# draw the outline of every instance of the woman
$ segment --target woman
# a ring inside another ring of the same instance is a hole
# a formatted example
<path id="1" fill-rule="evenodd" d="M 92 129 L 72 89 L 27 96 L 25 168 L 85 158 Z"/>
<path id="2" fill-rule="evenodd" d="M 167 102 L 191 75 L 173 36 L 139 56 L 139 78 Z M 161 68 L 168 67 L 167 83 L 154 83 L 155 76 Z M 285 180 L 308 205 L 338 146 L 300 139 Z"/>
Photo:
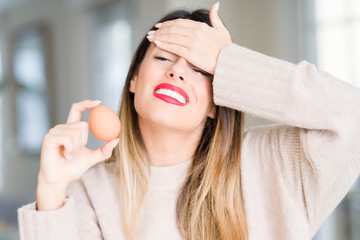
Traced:
<path id="1" fill-rule="evenodd" d="M 163 18 L 140 44 L 133 59 L 124 89 L 119 117 L 123 126 L 119 138 L 106 143 L 102 148 L 92 151 L 86 148 L 88 125 L 80 121 L 81 112 L 97 105 L 97 101 L 84 101 L 73 105 L 66 124 L 56 126 L 45 136 L 42 149 L 36 202 L 18 209 L 21 239 L 275 239 L 311 239 L 320 225 L 341 200 L 359 175 L 360 169 L 360 114 L 359 109 L 360 91 L 304 62 L 296 65 L 260 54 L 233 44 L 229 34 L 217 14 L 218 4 L 214 4 L 210 11 L 174 12 Z M 285 125 L 255 128 L 243 133 L 243 115 L 241 111 L 276 121 Z M 87 170 L 105 159 L 109 161 Z"/>

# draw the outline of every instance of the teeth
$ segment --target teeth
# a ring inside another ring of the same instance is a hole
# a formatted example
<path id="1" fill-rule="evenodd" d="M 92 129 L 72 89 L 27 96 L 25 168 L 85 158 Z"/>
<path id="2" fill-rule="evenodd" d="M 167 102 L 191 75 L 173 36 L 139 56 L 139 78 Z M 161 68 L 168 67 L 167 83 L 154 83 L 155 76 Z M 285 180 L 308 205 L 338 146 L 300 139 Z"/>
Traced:
<path id="1" fill-rule="evenodd" d="M 166 95 L 171 97 L 175 99 L 184 104 L 186 103 L 186 99 L 181 95 L 178 93 L 168 89 L 159 89 L 155 90 L 156 93 Z"/>
<path id="2" fill-rule="evenodd" d="M 179 95 L 174 92 L 170 92 L 170 96 L 174 98 L 175 98 L 179 97 L 176 95 Z"/>

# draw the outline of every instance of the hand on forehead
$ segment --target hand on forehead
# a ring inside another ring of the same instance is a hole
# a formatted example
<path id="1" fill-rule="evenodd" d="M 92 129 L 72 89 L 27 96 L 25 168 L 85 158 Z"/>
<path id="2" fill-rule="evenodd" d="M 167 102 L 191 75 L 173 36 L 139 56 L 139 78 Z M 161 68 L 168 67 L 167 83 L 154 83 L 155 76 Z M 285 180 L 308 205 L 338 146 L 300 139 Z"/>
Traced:
<path id="1" fill-rule="evenodd" d="M 195 66 L 211 74 L 214 74 L 218 56 L 222 48 L 232 43 L 230 35 L 218 16 L 216 4 L 214 4 L 210 11 L 210 20 L 213 26 L 211 28 L 207 23 L 186 19 L 177 19 L 163 22 L 155 25 L 158 29 L 157 30 L 148 32 L 148 38 L 150 42 L 154 42 L 156 46 L 164 50 L 175 54 L 182 57 Z"/>

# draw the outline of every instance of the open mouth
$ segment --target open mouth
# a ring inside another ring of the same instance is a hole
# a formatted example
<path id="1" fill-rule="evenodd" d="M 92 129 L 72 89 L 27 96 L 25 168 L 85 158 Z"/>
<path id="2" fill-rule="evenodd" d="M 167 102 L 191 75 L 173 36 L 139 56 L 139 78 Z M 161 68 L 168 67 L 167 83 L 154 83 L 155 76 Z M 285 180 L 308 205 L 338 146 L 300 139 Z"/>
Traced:
<path id="1" fill-rule="evenodd" d="M 183 106 L 189 103 L 189 98 L 185 91 L 180 88 L 168 83 L 163 83 L 158 85 L 154 88 L 153 95 L 158 98 L 168 103 L 180 106 Z"/>

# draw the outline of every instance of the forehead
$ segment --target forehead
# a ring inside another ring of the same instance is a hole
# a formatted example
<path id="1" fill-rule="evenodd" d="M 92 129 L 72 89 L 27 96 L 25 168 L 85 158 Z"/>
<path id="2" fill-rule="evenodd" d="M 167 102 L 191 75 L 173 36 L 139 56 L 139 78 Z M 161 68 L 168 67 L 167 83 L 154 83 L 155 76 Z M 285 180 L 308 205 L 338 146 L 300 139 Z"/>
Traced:
<path id="1" fill-rule="evenodd" d="M 175 54 L 164 50 L 158 47 L 153 43 L 151 43 L 148 48 L 146 53 L 145 58 L 149 56 L 150 55 L 158 53 L 164 53 L 168 55 L 171 55 L 175 57 L 179 57 L 179 56 Z"/>
<path id="2" fill-rule="evenodd" d="M 148 48 L 144 58 L 144 62 L 145 61 L 150 58 L 151 58 L 152 55 L 161 54 L 165 57 L 169 58 L 174 61 L 175 61 L 180 58 L 183 58 L 178 55 L 168 51 L 162 49 L 158 47 L 153 43 L 151 43 Z M 195 67 L 190 62 L 185 59 L 184 59 L 189 67 Z"/>

